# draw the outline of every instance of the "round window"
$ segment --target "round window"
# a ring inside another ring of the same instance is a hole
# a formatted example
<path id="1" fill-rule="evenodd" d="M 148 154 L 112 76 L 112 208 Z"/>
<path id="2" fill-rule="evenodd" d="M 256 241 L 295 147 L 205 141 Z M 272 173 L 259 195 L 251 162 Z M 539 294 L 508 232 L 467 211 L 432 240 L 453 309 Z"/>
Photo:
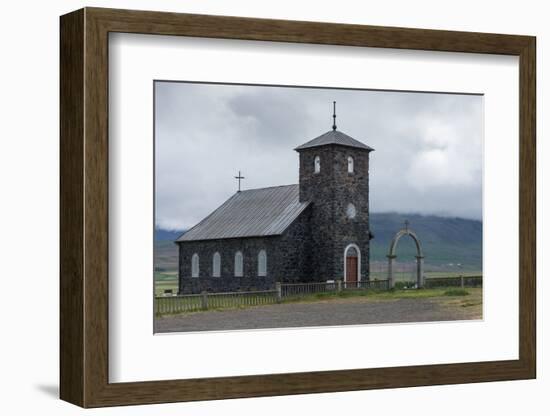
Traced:
<path id="1" fill-rule="evenodd" d="M 349 219 L 354 219 L 356 216 L 356 210 L 355 206 L 351 203 L 349 203 L 346 210 L 346 214 Z"/>

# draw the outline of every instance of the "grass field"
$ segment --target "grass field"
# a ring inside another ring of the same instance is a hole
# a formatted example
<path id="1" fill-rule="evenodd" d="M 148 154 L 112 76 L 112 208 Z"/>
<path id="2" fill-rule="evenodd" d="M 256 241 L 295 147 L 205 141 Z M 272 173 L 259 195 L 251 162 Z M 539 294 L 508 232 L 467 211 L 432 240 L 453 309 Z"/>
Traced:
<path id="1" fill-rule="evenodd" d="M 411 289 L 383 291 L 373 290 L 351 290 L 340 292 L 329 292 L 312 294 L 301 297 L 284 300 L 283 303 L 292 302 L 312 302 L 321 300 L 325 300 L 360 297 L 367 297 L 371 300 L 378 300 L 382 301 L 402 299 L 430 298 L 443 296 L 454 297 L 481 297 L 482 289 L 480 288 L 457 289 L 453 288 L 433 288 L 435 289 L 412 290 Z"/>
<path id="2" fill-rule="evenodd" d="M 163 294 L 165 290 L 171 290 L 175 293 L 177 293 L 178 287 L 177 276 L 177 272 L 154 272 L 155 286 L 155 295 L 159 296 Z"/>

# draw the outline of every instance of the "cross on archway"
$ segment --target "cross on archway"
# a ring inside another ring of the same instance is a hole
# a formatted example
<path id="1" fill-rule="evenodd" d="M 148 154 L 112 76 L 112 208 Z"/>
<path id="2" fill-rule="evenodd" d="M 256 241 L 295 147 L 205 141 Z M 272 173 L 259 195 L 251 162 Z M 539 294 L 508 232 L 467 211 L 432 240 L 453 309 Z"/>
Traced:
<path id="1" fill-rule="evenodd" d="M 245 179 L 245 177 L 241 175 L 241 171 L 239 171 L 238 174 L 238 176 L 234 176 L 236 177 L 234 178 L 238 180 L 238 192 L 242 191 L 241 190 L 241 180 L 244 179 Z"/>

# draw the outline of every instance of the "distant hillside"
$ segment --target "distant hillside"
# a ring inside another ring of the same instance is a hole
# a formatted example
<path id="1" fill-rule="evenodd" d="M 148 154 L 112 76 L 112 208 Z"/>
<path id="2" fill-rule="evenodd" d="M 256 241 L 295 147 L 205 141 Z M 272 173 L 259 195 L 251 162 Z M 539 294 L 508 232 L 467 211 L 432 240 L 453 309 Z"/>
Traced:
<path id="1" fill-rule="evenodd" d="M 155 241 L 175 241 L 179 236 L 183 234 L 183 230 L 167 230 L 156 228 L 155 231 Z"/>
<path id="2" fill-rule="evenodd" d="M 458 263 L 463 270 L 481 270 L 482 262 L 482 225 L 481 221 L 458 218 L 431 216 L 425 216 L 416 214 L 372 213 L 370 217 L 372 231 L 375 237 L 371 242 L 371 262 L 385 262 L 390 242 L 396 232 L 402 228 L 405 220 L 409 220 L 409 226 L 417 235 L 421 242 L 425 257 L 426 266 L 431 267 L 435 270 L 456 270 Z M 163 255 L 164 260 L 168 260 L 167 256 L 177 256 L 175 244 L 171 243 L 181 235 L 183 231 L 179 230 L 168 230 L 156 229 L 155 234 L 157 253 Z M 403 237 L 397 247 L 397 262 L 412 262 L 416 253 L 415 245 L 411 238 Z"/>
<path id="3" fill-rule="evenodd" d="M 409 226 L 417 235 L 420 240 L 425 256 L 426 265 L 438 266 L 447 269 L 451 269 L 459 263 L 464 270 L 481 270 L 482 262 L 482 225 L 481 221 L 465 219 L 411 214 L 383 213 L 372 213 L 371 218 L 371 229 L 375 237 L 371 242 L 371 261 L 385 261 L 391 240 L 397 231 L 403 228 L 405 219 L 409 221 Z M 413 259 L 416 254 L 416 249 L 412 238 L 404 237 L 400 241 L 397 247 L 397 261 L 404 261 Z"/>

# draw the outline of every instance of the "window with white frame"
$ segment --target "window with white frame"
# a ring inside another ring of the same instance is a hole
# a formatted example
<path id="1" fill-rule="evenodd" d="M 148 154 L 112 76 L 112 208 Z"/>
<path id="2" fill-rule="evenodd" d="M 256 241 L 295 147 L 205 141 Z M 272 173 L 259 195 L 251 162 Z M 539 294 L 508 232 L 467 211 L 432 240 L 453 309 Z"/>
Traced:
<path id="1" fill-rule="evenodd" d="M 266 276 L 267 274 L 267 257 L 266 252 L 265 250 L 261 250 L 258 254 L 258 276 Z"/>
<path id="2" fill-rule="evenodd" d="M 195 254 L 193 254 L 191 262 L 192 270 L 192 277 L 199 277 L 199 256 L 196 252 Z"/>
<path id="3" fill-rule="evenodd" d="M 243 275 L 243 255 L 241 251 L 237 251 L 235 255 L 235 260 L 234 273 L 235 277 L 242 277 Z"/>
<path id="4" fill-rule="evenodd" d="M 220 277 L 221 271 L 221 257 L 219 253 L 217 251 L 213 256 L 213 261 L 212 276 L 215 277 Z"/>
<path id="5" fill-rule="evenodd" d="M 346 214 L 349 219 L 355 219 L 357 214 L 357 211 L 355 206 L 351 203 L 350 202 L 347 206 L 346 210 Z"/>
<path id="6" fill-rule="evenodd" d="M 348 173 L 353 173 L 354 171 L 354 160 L 352 156 L 348 156 L 347 161 Z"/>
<path id="7" fill-rule="evenodd" d="M 321 165 L 320 158 L 319 156 L 315 156 L 314 161 L 314 173 L 320 173 Z"/>

